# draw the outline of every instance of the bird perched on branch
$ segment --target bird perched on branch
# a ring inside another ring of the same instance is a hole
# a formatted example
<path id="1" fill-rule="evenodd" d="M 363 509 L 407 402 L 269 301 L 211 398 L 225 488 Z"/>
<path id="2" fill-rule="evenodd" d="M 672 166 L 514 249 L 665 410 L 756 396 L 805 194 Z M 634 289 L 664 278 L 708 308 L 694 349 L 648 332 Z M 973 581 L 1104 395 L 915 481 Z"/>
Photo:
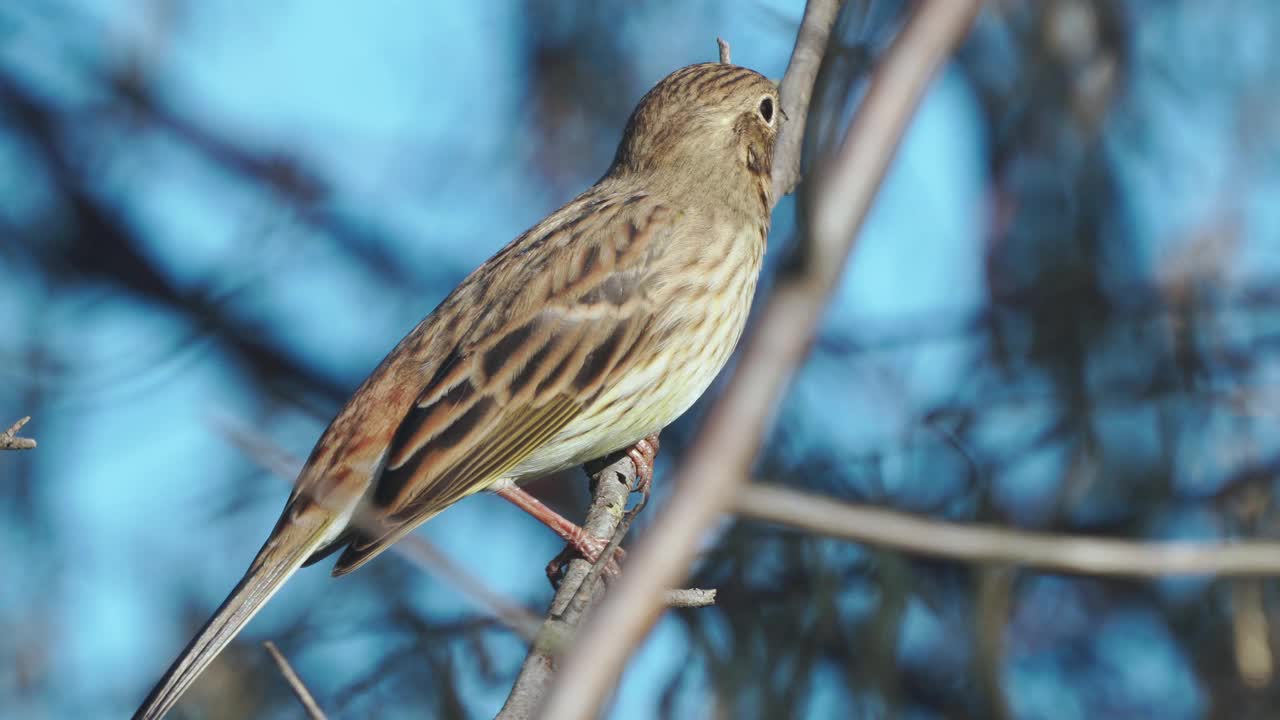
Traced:
<path id="1" fill-rule="evenodd" d="M 341 576 L 363 565 L 415 527 L 471 493 L 493 490 L 540 519 L 593 561 L 603 545 L 520 489 L 520 483 L 630 447 L 646 481 L 658 432 L 692 406 L 727 361 L 744 327 L 761 265 L 770 218 L 772 156 L 781 115 L 777 86 L 756 72 L 724 62 L 687 66 L 666 77 L 644 96 L 632 113 L 610 169 L 596 184 L 510 243 L 470 275 L 398 344 L 349 399 L 313 449 L 278 522 L 241 581 L 149 694 L 134 718 L 161 718 L 225 646 L 299 568 L 341 550 L 332 574 Z"/>

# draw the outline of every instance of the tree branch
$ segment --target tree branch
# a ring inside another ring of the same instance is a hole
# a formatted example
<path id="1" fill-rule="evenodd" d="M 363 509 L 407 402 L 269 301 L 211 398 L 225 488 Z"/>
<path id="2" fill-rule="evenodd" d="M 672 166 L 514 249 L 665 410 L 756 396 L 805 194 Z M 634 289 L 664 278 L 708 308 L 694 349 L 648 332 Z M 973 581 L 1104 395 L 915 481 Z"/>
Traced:
<path id="1" fill-rule="evenodd" d="M 269 653 L 311 720 L 327 720 L 327 717 L 301 679 L 286 658 L 271 641 L 265 641 L 264 646 Z"/>
<path id="2" fill-rule="evenodd" d="M 980 6 L 979 0 L 949 0 L 921 3 L 872 76 L 865 97 L 835 156 L 817 170 L 813 212 L 811 250 L 800 273 L 781 277 L 722 397 L 711 409 L 697 439 L 678 471 L 672 498 L 637 547 L 616 587 L 587 621 L 567 656 L 542 712 L 544 717 L 572 720 L 596 717 L 628 658 L 661 613 L 665 590 L 680 581 L 691 563 L 697 539 L 732 503 L 747 475 L 771 415 L 798 363 L 802 360 L 854 242 L 855 235 L 925 87 L 970 26 Z M 775 161 L 776 173 L 786 173 L 786 165 Z M 811 0 L 805 18 L 821 3 Z"/>
<path id="3" fill-rule="evenodd" d="M 553 599 L 549 613 L 521 668 L 511 692 L 495 720 L 519 720 L 534 717 L 553 679 L 557 657 L 567 644 L 567 640 L 584 613 L 603 590 L 596 582 L 600 569 L 611 557 L 626 528 L 624 524 L 624 509 L 635 479 L 636 469 L 631 459 L 624 455 L 594 475 L 593 500 L 583 527 L 587 533 L 597 538 L 610 540 L 610 544 L 601 555 L 595 565 L 579 558 L 571 561 Z"/>
<path id="4" fill-rule="evenodd" d="M 699 608 L 714 605 L 717 595 L 717 589 L 690 588 L 689 589 L 671 590 L 667 591 L 664 603 L 667 607 L 678 608 Z"/>
<path id="5" fill-rule="evenodd" d="M 1175 575 L 1261 576 L 1280 575 L 1280 542 L 1256 541 L 1220 542 L 1151 541 L 1147 542 L 1063 534 L 1042 533 L 978 524 L 964 524 L 917 516 L 889 509 L 856 505 L 779 486 L 753 483 L 741 489 L 734 504 L 740 516 L 775 523 L 819 534 L 909 553 L 972 563 L 1017 565 L 1046 571 L 1095 576 L 1157 577 Z"/>
<path id="6" fill-rule="evenodd" d="M 772 198 L 776 204 L 783 196 L 792 192 L 799 183 L 801 174 L 801 153 L 815 81 L 828 45 L 831 31 L 845 0 L 811 0 L 807 3 L 790 61 L 780 86 L 780 104 L 785 121 L 781 126 L 775 148 L 772 183 Z"/>
<path id="7" fill-rule="evenodd" d="M 23 450 L 32 449 L 37 446 L 37 442 L 33 439 L 29 438 L 17 437 L 18 432 L 31 418 L 28 416 L 20 419 L 6 430 L 0 434 L 0 450 Z"/>

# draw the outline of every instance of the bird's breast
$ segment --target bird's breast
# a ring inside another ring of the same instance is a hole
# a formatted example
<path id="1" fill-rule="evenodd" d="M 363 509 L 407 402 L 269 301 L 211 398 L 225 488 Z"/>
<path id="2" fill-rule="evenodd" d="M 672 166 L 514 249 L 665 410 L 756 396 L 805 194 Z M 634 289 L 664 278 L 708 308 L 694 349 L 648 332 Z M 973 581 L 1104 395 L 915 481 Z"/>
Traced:
<path id="1" fill-rule="evenodd" d="M 764 251 L 764 229 L 754 228 L 740 232 L 721 248 L 709 247 L 695 260 L 685 259 L 686 266 L 658 272 L 653 284 L 655 315 L 646 336 L 638 340 L 646 350 L 571 422 L 545 446 L 534 453 L 513 473 L 518 479 L 531 478 L 604 456 L 660 430 L 684 413 L 704 393 L 731 356 L 744 328 L 755 289 Z"/>

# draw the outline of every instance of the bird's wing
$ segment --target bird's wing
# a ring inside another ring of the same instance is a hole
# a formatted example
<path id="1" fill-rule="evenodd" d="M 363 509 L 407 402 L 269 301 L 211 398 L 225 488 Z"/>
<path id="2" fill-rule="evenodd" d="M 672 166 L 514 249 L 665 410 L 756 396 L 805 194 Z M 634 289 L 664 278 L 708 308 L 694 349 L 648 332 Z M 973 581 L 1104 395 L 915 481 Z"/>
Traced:
<path id="1" fill-rule="evenodd" d="M 339 576 L 363 564 L 425 520 L 465 496 L 483 490 L 552 438 L 630 367 L 645 342 L 655 309 L 644 291 L 653 253 L 671 226 L 672 211 L 641 196 L 578 214 L 585 219 L 558 222 L 540 235 L 537 228 L 509 246 L 464 283 L 460 291 L 476 293 L 466 305 L 490 308 L 491 314 L 466 333 L 438 365 L 394 433 L 381 472 L 370 491 L 367 521 L 354 530 L 333 572 Z"/>

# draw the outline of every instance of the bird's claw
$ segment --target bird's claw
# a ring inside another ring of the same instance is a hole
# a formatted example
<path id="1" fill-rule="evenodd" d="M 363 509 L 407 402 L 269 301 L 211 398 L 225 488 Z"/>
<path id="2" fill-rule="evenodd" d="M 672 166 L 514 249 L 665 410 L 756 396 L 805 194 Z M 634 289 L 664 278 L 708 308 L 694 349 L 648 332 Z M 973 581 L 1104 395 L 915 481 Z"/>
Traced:
<path id="1" fill-rule="evenodd" d="M 546 567 L 546 574 L 553 587 L 557 589 L 571 561 L 579 556 L 594 564 L 610 542 L 584 533 L 578 542 L 567 544 L 564 548 Z M 625 549 L 619 547 L 614 550 L 613 556 L 602 569 L 605 579 L 617 578 L 621 571 L 620 564 L 626 555 Z"/>
<path id="2" fill-rule="evenodd" d="M 655 433 L 639 441 L 625 452 L 632 461 L 636 470 L 635 484 L 633 491 L 640 493 L 642 497 L 642 503 L 647 501 L 651 488 L 655 462 L 660 445 L 659 440 L 659 435 Z"/>

